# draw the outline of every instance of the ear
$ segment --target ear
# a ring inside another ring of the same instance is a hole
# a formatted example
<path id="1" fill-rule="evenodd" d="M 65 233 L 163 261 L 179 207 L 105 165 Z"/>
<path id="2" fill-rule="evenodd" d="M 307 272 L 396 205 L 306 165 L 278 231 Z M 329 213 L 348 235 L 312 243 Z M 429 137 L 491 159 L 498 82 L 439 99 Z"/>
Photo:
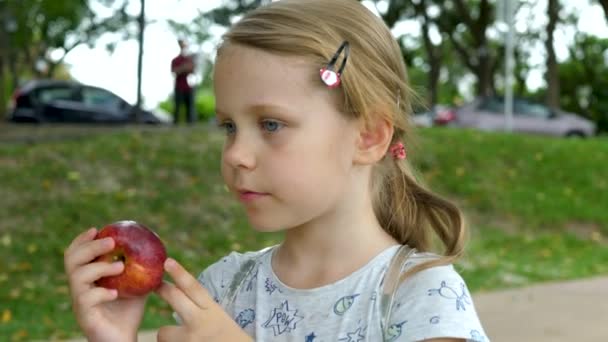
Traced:
<path id="1" fill-rule="evenodd" d="M 393 125 L 385 119 L 380 119 L 371 123 L 363 123 L 360 125 L 359 134 L 357 141 L 357 149 L 354 160 L 355 164 L 367 165 L 376 163 L 384 157 L 392 139 L 394 131 Z"/>

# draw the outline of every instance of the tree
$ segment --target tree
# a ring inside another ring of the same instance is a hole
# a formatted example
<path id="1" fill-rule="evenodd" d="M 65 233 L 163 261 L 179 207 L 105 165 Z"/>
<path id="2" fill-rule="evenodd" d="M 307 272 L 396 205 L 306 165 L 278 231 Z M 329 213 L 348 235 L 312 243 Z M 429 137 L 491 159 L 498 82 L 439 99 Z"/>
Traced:
<path id="1" fill-rule="evenodd" d="M 599 0 L 599 2 L 603 9 L 607 20 L 608 22 L 608 0 Z"/>
<path id="2" fill-rule="evenodd" d="M 437 22 L 440 29 L 449 39 L 452 46 L 460 57 L 461 62 L 476 76 L 476 95 L 486 96 L 495 93 L 494 77 L 499 56 L 494 53 L 486 31 L 494 21 L 494 6 L 487 0 L 468 1 L 462 0 L 442 1 L 434 0 L 436 5 L 441 7 L 442 13 Z"/>
<path id="3" fill-rule="evenodd" d="M 596 122 L 600 131 L 608 132 L 608 66 L 605 62 L 605 51 L 608 51 L 608 39 L 579 33 L 575 38 L 575 43 L 569 49 L 570 58 L 560 65 L 559 75 L 562 88 L 561 107 L 566 110 L 581 114 Z"/>
<path id="4" fill-rule="evenodd" d="M 548 0 L 547 13 L 549 20 L 547 24 L 545 46 L 547 55 L 546 62 L 546 71 L 545 78 L 547 85 L 546 104 L 551 108 L 559 108 L 560 85 L 559 80 L 558 65 L 554 47 L 554 34 L 557 24 L 560 20 L 559 16 L 560 8 L 559 0 Z"/>

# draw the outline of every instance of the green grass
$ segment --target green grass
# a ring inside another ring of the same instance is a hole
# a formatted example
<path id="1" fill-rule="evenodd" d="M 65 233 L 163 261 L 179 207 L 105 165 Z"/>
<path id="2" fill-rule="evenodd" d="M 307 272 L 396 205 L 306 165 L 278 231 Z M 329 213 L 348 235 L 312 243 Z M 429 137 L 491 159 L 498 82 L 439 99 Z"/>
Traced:
<path id="1" fill-rule="evenodd" d="M 256 234 L 248 228 L 243 211 L 225 190 L 218 171 L 222 137 L 205 128 L 103 130 L 88 134 L 77 127 L 61 131 L 61 135 L 77 133 L 74 139 L 58 139 L 56 128 L 32 128 L 37 136 L 24 141 L 41 141 L 27 144 L 16 138 L 0 146 L 0 340 L 27 340 L 41 338 L 63 338 L 79 334 L 71 311 L 62 261 L 63 250 L 74 236 L 90 226 L 99 226 L 121 219 L 133 219 L 149 225 L 163 238 L 170 254 L 195 273 L 231 250 L 249 250 L 277 242 L 279 235 Z M 608 234 L 607 192 L 608 146 L 606 139 L 576 141 L 478 133 L 466 131 L 433 129 L 421 131 L 422 143 L 409 154 L 430 186 L 460 203 L 471 220 L 473 235 L 468 254 L 458 266 L 472 290 L 477 291 L 524 285 L 540 281 L 577 278 L 608 273 L 608 250 L 604 236 Z M 154 328 L 171 322 L 170 309 L 152 295 L 148 306 L 143 328 Z"/>

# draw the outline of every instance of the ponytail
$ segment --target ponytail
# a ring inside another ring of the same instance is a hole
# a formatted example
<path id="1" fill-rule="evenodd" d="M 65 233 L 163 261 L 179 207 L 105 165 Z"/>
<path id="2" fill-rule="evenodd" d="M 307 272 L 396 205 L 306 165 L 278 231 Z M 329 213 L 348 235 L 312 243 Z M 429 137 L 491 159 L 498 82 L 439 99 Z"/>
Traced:
<path id="1" fill-rule="evenodd" d="M 438 237 L 444 248 L 442 257 L 416 266 L 404 274 L 402 278 L 432 266 L 450 264 L 457 260 L 463 253 L 466 233 L 462 213 L 454 204 L 427 189 L 420 181 L 416 180 L 410 166 L 407 162 L 392 159 L 390 155 L 376 166 L 373 185 L 374 197 L 374 210 L 382 227 L 395 239 L 401 244 L 405 244 L 422 252 L 432 251 L 433 233 Z"/>

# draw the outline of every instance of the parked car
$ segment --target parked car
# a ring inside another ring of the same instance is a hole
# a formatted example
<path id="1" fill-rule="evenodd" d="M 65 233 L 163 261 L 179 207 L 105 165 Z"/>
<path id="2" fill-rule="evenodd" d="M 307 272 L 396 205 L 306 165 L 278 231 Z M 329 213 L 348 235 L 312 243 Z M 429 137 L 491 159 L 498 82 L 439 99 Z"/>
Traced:
<path id="1" fill-rule="evenodd" d="M 558 110 L 554 110 L 542 104 L 522 99 L 515 99 L 513 105 L 513 131 L 536 134 L 569 137 L 587 137 L 594 136 L 596 132 L 596 127 L 595 123 L 576 114 Z M 501 131 L 505 130 L 504 100 L 500 97 L 486 97 L 477 99 L 457 109 L 452 124 L 461 127 L 468 127 L 490 131 Z"/>
<path id="2" fill-rule="evenodd" d="M 135 107 L 112 92 L 102 88 L 86 85 L 73 81 L 49 80 L 32 80 L 17 89 L 13 95 L 8 113 L 8 120 L 20 123 L 90 123 L 120 124 L 135 122 Z M 171 118 L 165 112 L 142 110 L 140 118 L 142 123 L 153 124 L 171 123 Z"/>
<path id="3" fill-rule="evenodd" d="M 414 113 L 413 117 L 413 121 L 416 126 L 425 127 L 439 126 L 443 126 L 449 124 L 454 118 L 455 114 L 454 109 L 448 106 L 442 105 L 436 105 L 429 109 L 419 109 Z"/>

